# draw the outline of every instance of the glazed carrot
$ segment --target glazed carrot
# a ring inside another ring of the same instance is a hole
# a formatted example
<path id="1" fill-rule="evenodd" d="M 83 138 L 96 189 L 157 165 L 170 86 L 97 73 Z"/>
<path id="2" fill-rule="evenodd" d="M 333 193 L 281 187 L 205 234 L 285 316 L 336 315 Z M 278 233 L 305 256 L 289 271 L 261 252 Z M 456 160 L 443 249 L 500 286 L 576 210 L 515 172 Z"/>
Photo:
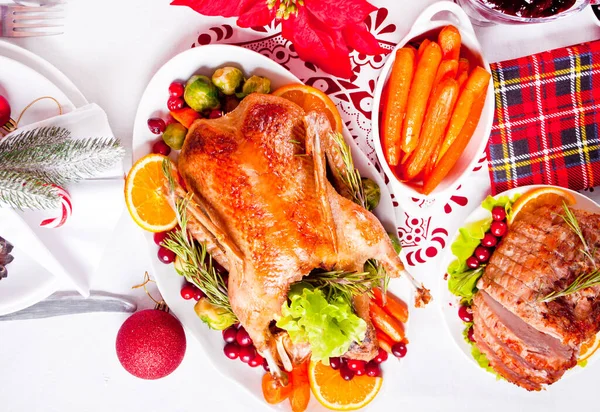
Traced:
<path id="1" fill-rule="evenodd" d="M 408 308 L 407 304 L 389 291 L 385 294 L 386 300 L 385 304 L 383 303 L 384 297 L 383 292 L 378 288 L 373 289 L 374 298 L 375 302 L 384 309 L 384 311 L 398 320 L 403 323 L 407 323 L 409 315 Z"/>
<path id="2" fill-rule="evenodd" d="M 415 67 L 415 50 L 408 48 L 402 48 L 397 50 L 392 70 L 387 85 L 388 89 L 387 97 L 384 103 L 383 112 L 382 142 L 386 159 L 391 166 L 395 166 L 399 164 L 401 154 L 400 137 L 407 102 Z"/>
<path id="3" fill-rule="evenodd" d="M 470 66 L 470 62 L 466 59 L 462 58 L 460 59 L 459 59 L 457 76 L 457 80 L 459 87 L 459 89 L 461 89 L 465 81 L 467 80 L 469 72 Z"/>
<path id="4" fill-rule="evenodd" d="M 392 341 L 389 337 L 379 330 L 376 330 L 376 335 L 378 342 L 379 346 L 387 352 L 392 354 L 392 350 L 391 348 L 395 342 Z"/>
<path id="5" fill-rule="evenodd" d="M 432 160 L 437 163 L 438 159 L 443 157 L 457 137 L 464 125 L 468 117 L 472 107 L 477 98 L 485 91 L 488 86 L 491 76 L 486 70 L 478 66 L 472 72 L 466 81 L 461 91 L 457 101 L 444 138 L 439 150 L 439 156 Z"/>
<path id="6" fill-rule="evenodd" d="M 456 78 L 458 69 L 458 61 L 454 60 L 442 60 L 439 67 L 434 80 L 434 86 L 432 90 L 431 95 L 435 95 L 438 87 L 441 82 L 448 78 Z"/>
<path id="7" fill-rule="evenodd" d="M 404 327 L 402 323 L 386 313 L 382 308 L 373 301 L 370 301 L 370 307 L 371 321 L 376 328 L 390 337 L 392 341 L 397 342 L 401 341 L 404 337 Z"/>
<path id="8" fill-rule="evenodd" d="M 486 91 L 476 100 L 471 109 L 468 117 L 460 133 L 450 148 L 437 164 L 431 176 L 429 176 L 425 182 L 423 190 L 424 194 L 428 194 L 432 192 L 447 175 L 452 169 L 460 157 L 467 146 L 477 126 L 485 103 Z"/>
<path id="9" fill-rule="evenodd" d="M 446 79 L 440 86 L 438 91 L 435 96 L 432 96 L 423 125 L 423 129 L 420 137 L 418 146 L 404 165 L 404 171 L 403 176 L 410 180 L 415 178 L 425 167 L 429 158 L 433 155 L 437 145 L 439 145 L 443 136 L 451 116 L 458 94 L 458 86 L 456 80 L 452 79 Z"/>
<path id="10" fill-rule="evenodd" d="M 301 364 L 294 367 L 291 373 L 291 378 L 292 390 L 289 397 L 290 404 L 293 412 L 302 412 L 307 409 L 310 399 L 311 393 L 308 375 L 308 361 L 306 361 Z"/>
<path id="11" fill-rule="evenodd" d="M 458 60 L 460 54 L 461 40 L 461 36 L 458 30 L 455 26 L 450 25 L 443 28 L 440 32 L 438 36 L 438 42 L 442 50 L 443 56 L 444 59 L 453 60 Z"/>
<path id="12" fill-rule="evenodd" d="M 422 56 L 425 49 L 431 42 L 429 39 L 424 39 L 419 46 L 417 54 L 417 58 L 420 59 Z"/>
<path id="13" fill-rule="evenodd" d="M 425 48 L 422 56 L 418 61 L 411 88 L 409 94 L 406 109 L 406 113 L 402 129 L 401 142 L 401 147 L 405 154 L 402 162 L 404 162 L 417 146 L 426 109 L 437 71 L 441 61 L 441 50 L 438 44 L 434 42 L 430 42 Z"/>

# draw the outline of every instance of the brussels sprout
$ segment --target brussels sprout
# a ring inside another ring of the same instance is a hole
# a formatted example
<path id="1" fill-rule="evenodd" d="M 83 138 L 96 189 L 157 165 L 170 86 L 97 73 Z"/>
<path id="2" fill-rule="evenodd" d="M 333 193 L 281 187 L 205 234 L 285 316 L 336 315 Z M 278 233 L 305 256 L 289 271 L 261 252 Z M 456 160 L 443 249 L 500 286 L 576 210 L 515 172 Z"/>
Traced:
<path id="1" fill-rule="evenodd" d="M 165 143 L 170 147 L 175 150 L 180 150 L 182 147 L 185 140 L 187 134 L 187 130 L 182 124 L 178 123 L 172 123 L 167 125 L 162 137 Z"/>
<path id="2" fill-rule="evenodd" d="M 242 92 L 237 94 L 238 97 L 242 98 L 252 93 L 261 93 L 266 94 L 270 93 L 271 89 L 271 83 L 268 78 L 259 76 L 253 75 L 245 82 L 242 88 Z"/>
<path id="3" fill-rule="evenodd" d="M 197 75 L 193 75 L 188 81 L 185 87 L 184 96 L 184 100 L 190 107 L 198 112 L 201 112 L 205 110 L 210 110 L 219 108 L 220 104 L 218 92 L 217 88 L 207 76 Z"/>
<path id="4" fill-rule="evenodd" d="M 212 76 L 212 82 L 223 94 L 228 95 L 233 95 L 238 87 L 240 86 L 243 81 L 243 74 L 241 70 L 235 67 L 225 66 L 227 67 L 220 68 L 215 71 Z"/>
<path id="5" fill-rule="evenodd" d="M 401 243 L 398 237 L 395 233 L 388 232 L 388 235 L 396 253 L 400 254 L 402 249 Z"/>
<path id="6" fill-rule="evenodd" d="M 215 305 L 209 302 L 207 297 L 202 298 L 195 304 L 194 309 L 198 317 L 212 329 L 219 330 L 223 330 L 234 324 L 236 320 L 235 316 L 229 311 L 221 307 Z"/>
<path id="7" fill-rule="evenodd" d="M 381 195 L 379 186 L 372 180 L 368 178 L 362 178 L 362 184 L 366 202 L 366 209 L 370 211 L 375 209 L 379 205 Z"/>

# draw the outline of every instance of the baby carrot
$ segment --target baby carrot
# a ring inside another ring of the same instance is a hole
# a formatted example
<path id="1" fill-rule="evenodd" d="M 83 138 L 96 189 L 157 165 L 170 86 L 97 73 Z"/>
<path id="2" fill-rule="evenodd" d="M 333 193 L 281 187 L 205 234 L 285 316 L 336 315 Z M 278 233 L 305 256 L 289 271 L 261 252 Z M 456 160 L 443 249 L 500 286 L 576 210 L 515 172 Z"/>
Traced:
<path id="1" fill-rule="evenodd" d="M 429 39 L 425 39 L 420 43 L 417 54 L 417 58 L 420 59 L 422 56 L 425 49 L 431 42 Z"/>
<path id="2" fill-rule="evenodd" d="M 378 342 L 379 346 L 387 352 L 392 354 L 392 350 L 391 348 L 395 342 L 392 341 L 389 337 L 379 330 L 376 330 L 376 335 Z"/>
<path id="3" fill-rule="evenodd" d="M 456 80 L 452 79 L 446 79 L 440 86 L 438 92 L 432 98 L 423 123 L 423 128 L 418 145 L 404 165 L 404 172 L 403 176 L 409 180 L 414 179 L 425 167 L 429 158 L 433 155 L 437 145 L 439 145 L 447 126 L 457 98 L 458 92 L 458 86 Z"/>
<path id="4" fill-rule="evenodd" d="M 434 86 L 431 93 L 432 96 L 436 94 L 437 88 L 441 82 L 448 78 L 456 78 L 458 69 L 458 61 L 454 60 L 442 60 L 439 67 L 434 80 Z"/>
<path id="5" fill-rule="evenodd" d="M 441 158 L 433 172 L 426 180 L 422 191 L 426 194 L 430 194 L 451 170 L 458 160 L 467 146 L 477 126 L 485 103 L 486 91 L 476 100 L 471 109 L 468 117 L 460 133 L 455 141 L 445 155 Z"/>
<path id="6" fill-rule="evenodd" d="M 468 60 L 464 58 L 460 58 L 458 63 L 457 80 L 459 87 L 460 90 L 468 77 L 470 66 L 470 64 Z"/>
<path id="7" fill-rule="evenodd" d="M 374 288 L 373 291 L 374 296 L 374 300 L 378 305 L 384 309 L 384 311 L 398 320 L 403 323 L 407 323 L 409 315 L 408 308 L 407 304 L 389 291 L 385 294 L 386 300 L 385 305 L 383 302 L 384 295 L 380 288 Z"/>
<path id="8" fill-rule="evenodd" d="M 404 162 L 417 146 L 429 98 L 438 68 L 441 61 L 441 50 L 438 44 L 434 42 L 430 42 L 425 48 L 422 56 L 418 61 L 411 88 L 409 94 L 406 109 L 406 113 L 402 129 L 401 142 L 401 147 L 405 154 L 403 161 Z"/>
<path id="9" fill-rule="evenodd" d="M 291 379 L 292 389 L 289 398 L 291 408 L 293 412 L 302 412 L 307 409 L 310 399 L 311 393 L 308 375 L 308 361 L 306 361 L 301 364 L 294 367 L 291 373 Z"/>
<path id="10" fill-rule="evenodd" d="M 397 50 L 391 73 L 387 85 L 387 96 L 384 103 L 383 112 L 382 142 L 386 159 L 391 166 L 395 166 L 399 164 L 401 153 L 400 136 L 405 113 L 408 96 L 413 76 L 415 64 L 415 53 L 414 49 L 408 48 L 402 48 Z"/>
<path id="11" fill-rule="evenodd" d="M 390 337 L 395 342 L 400 342 L 404 337 L 404 327 L 402 323 L 389 315 L 379 306 L 372 300 L 370 302 L 370 311 L 372 323 L 376 328 Z"/>
<path id="12" fill-rule="evenodd" d="M 450 60 L 458 60 L 460 54 L 461 40 L 461 36 L 458 30 L 455 26 L 450 25 L 443 28 L 440 32 L 438 36 L 438 42 L 442 50 L 443 58 Z"/>
<path id="13" fill-rule="evenodd" d="M 486 70 L 480 67 L 476 67 L 472 72 L 466 81 L 461 91 L 457 101 L 444 138 L 439 150 L 439 156 L 432 160 L 436 163 L 439 158 L 443 157 L 457 137 L 464 125 L 468 117 L 475 100 L 485 91 L 488 86 L 491 76 Z"/>

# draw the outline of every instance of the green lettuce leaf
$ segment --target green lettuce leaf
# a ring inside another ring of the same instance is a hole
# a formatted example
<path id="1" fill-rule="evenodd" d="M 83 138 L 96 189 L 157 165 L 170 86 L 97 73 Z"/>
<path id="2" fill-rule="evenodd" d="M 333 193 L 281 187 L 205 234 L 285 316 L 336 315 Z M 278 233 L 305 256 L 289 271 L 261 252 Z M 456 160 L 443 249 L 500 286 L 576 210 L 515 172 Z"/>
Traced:
<path id="1" fill-rule="evenodd" d="M 289 295 L 289 301 L 282 306 L 282 316 L 276 323 L 277 327 L 286 330 L 294 343 L 307 342 L 311 345 L 312 359 L 319 361 L 328 361 L 329 357 L 338 357 L 347 352 L 352 342 L 361 342 L 365 337 L 367 326 L 364 320 L 354 314 L 350 301 L 339 295 L 330 297 L 329 302 L 322 289 L 315 289 L 305 284 L 300 283 L 293 286 Z"/>
<path id="2" fill-rule="evenodd" d="M 481 267 L 475 270 L 469 270 L 452 275 L 448 278 L 448 288 L 454 295 L 462 297 L 470 305 L 475 292 L 477 291 L 476 284 L 483 273 L 483 269 Z"/>
<path id="3" fill-rule="evenodd" d="M 491 196 L 489 196 L 483 201 L 481 206 L 485 209 L 491 212 L 495 206 L 499 206 L 504 207 L 508 217 L 512 212 L 512 206 L 521 195 L 516 193 L 511 199 L 507 196 L 499 196 L 497 199 Z"/>

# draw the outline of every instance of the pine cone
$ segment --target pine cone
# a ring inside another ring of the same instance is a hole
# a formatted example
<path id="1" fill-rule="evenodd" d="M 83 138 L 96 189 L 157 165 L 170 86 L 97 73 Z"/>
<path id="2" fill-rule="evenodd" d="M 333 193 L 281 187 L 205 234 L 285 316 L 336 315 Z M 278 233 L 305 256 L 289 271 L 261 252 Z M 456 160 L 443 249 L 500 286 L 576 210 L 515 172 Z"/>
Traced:
<path id="1" fill-rule="evenodd" d="M 5 266 L 12 262 L 14 258 L 10 253 L 13 248 L 12 244 L 5 240 L 4 238 L 0 237 L 0 280 L 7 277 L 8 273 Z"/>

